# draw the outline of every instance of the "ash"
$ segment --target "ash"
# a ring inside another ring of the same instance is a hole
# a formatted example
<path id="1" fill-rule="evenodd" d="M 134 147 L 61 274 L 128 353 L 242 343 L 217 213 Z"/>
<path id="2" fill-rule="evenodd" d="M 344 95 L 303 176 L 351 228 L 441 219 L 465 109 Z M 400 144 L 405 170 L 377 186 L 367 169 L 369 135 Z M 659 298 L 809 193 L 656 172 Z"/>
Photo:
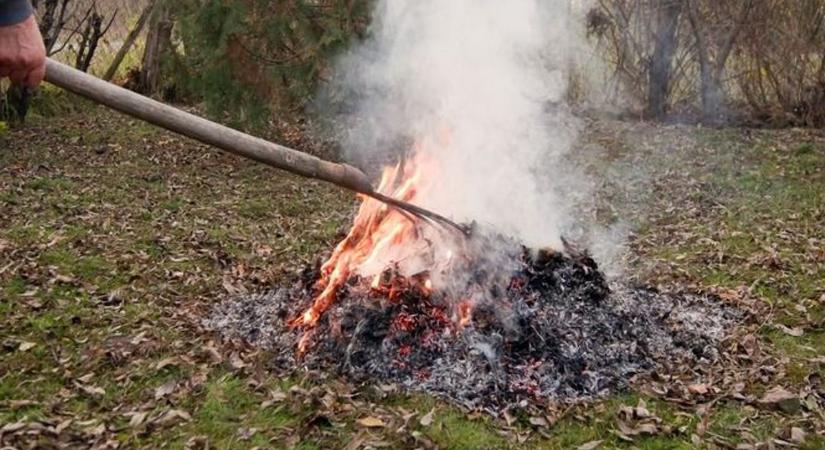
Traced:
<path id="1" fill-rule="evenodd" d="M 268 293 L 231 299 L 217 306 L 204 325 L 227 339 L 240 339 L 273 353 L 273 368 L 280 370 L 318 370 L 333 372 L 355 382 L 396 383 L 408 390 L 435 394 L 467 408 L 498 414 L 501 410 L 540 407 L 546 404 L 587 400 L 625 388 L 634 375 L 666 367 L 713 363 L 718 357 L 717 347 L 731 326 L 744 318 L 742 313 L 714 298 L 689 294 L 662 294 L 648 288 L 609 286 L 591 258 L 544 252 L 535 255 L 525 250 L 521 258 L 521 267 L 505 290 L 475 304 L 465 325 L 456 322 L 457 304 L 437 295 L 424 295 L 411 288 L 391 300 L 370 288 L 367 281 L 353 278 L 313 329 L 305 330 L 291 327 L 288 322 L 302 313 L 313 301 L 313 285 L 319 275 L 316 267 L 305 270 L 297 284 Z M 310 345 L 304 354 L 296 350 L 302 337 Z"/>

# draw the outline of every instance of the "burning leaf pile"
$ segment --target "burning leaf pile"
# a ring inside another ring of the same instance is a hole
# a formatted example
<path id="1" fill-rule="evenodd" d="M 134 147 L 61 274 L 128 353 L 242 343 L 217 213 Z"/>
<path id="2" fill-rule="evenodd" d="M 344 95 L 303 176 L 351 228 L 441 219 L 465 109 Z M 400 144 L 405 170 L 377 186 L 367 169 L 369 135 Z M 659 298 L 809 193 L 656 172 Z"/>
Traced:
<path id="1" fill-rule="evenodd" d="M 667 364 L 710 362 L 717 357 L 716 347 L 738 314 L 705 297 L 664 295 L 648 290 L 610 287 L 592 259 L 576 251 L 531 250 L 495 232 L 474 225 L 467 228 L 467 235 L 439 228 L 372 199 L 363 199 L 350 231 L 324 263 L 305 269 L 297 284 L 266 294 L 231 300 L 219 306 L 206 325 L 224 335 L 275 351 L 274 366 L 283 369 L 305 368 L 335 371 L 357 381 L 397 382 L 408 389 L 436 394 L 470 408 L 495 411 L 561 400 L 590 398 L 624 387 L 635 374 Z M 385 169 L 378 191 L 400 200 L 417 203 L 430 196 L 436 167 L 426 151 L 439 143 L 419 141 L 409 162 Z"/>
<path id="2" fill-rule="evenodd" d="M 207 323 L 228 338 L 238 338 L 274 352 L 273 365 L 279 369 L 309 368 L 336 372 L 354 381 L 395 382 L 410 390 L 435 394 L 469 408 L 498 412 L 505 408 L 521 408 L 553 402 L 588 399 L 623 388 L 635 374 L 666 364 L 711 363 L 717 356 L 716 347 L 724 337 L 725 329 L 740 318 L 738 312 L 704 296 L 662 294 L 646 289 L 610 288 L 590 258 L 572 258 L 556 252 L 530 252 L 525 249 L 519 261 L 520 269 L 511 279 L 506 289 L 477 301 L 453 301 L 448 294 L 436 294 L 416 285 L 415 279 L 384 273 L 389 283 L 375 287 L 371 281 L 357 276 L 350 277 L 335 301 L 309 329 L 288 324 L 291 318 L 301 315 L 317 297 L 318 268 L 306 269 L 297 285 L 266 294 L 233 299 L 220 305 Z"/>
<path id="3" fill-rule="evenodd" d="M 233 299 L 219 306 L 206 324 L 230 339 L 238 338 L 274 352 L 274 367 L 289 370 L 304 368 L 334 371 L 358 381 L 396 382 L 410 390 L 433 393 L 472 409 L 499 410 L 595 397 L 624 387 L 635 374 L 666 364 L 713 362 L 725 329 L 738 319 L 738 313 L 706 297 L 665 295 L 651 290 L 609 286 L 593 260 L 574 251 L 531 250 L 497 234 L 472 227 L 468 236 L 456 236 L 370 199 L 364 199 L 351 229 L 324 264 L 305 269 L 296 284 L 262 295 Z M 403 201 L 414 201 L 421 191 L 420 168 L 425 165 L 419 157 L 415 164 L 386 169 L 379 189 Z"/>

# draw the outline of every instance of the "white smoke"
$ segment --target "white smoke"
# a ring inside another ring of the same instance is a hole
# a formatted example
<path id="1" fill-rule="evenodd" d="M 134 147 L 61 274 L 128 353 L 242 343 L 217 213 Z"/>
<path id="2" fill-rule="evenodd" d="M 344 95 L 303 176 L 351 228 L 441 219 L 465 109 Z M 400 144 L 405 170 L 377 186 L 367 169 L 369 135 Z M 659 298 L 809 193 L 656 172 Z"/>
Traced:
<path id="1" fill-rule="evenodd" d="M 534 247 L 560 247 L 560 236 L 571 216 L 566 191 L 576 177 L 562 160 L 575 138 L 574 122 L 563 106 L 567 80 L 565 69 L 578 40 L 570 25 L 569 0 L 382 0 L 377 4 L 368 40 L 343 58 L 338 65 L 333 90 L 346 93 L 354 105 L 345 144 L 349 156 L 361 161 L 386 153 L 404 139 L 429 139 L 438 144 L 427 146 L 438 172 L 426 178 L 427 184 L 416 203 L 462 222 L 477 221 Z"/>

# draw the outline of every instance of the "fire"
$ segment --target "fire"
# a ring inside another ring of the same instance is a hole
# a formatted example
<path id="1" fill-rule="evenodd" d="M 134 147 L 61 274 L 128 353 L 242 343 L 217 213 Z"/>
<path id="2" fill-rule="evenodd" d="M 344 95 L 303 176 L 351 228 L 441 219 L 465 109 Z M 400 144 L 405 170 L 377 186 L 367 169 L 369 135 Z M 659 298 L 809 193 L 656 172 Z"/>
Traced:
<path id="1" fill-rule="evenodd" d="M 458 316 L 457 321 L 459 328 L 463 328 L 469 325 L 472 319 L 472 310 L 473 304 L 471 300 L 467 299 L 462 301 L 458 304 L 457 310 Z"/>
<path id="2" fill-rule="evenodd" d="M 292 321 L 292 325 L 310 327 L 315 325 L 321 316 L 335 301 L 341 287 L 353 276 L 361 276 L 371 280 L 370 289 L 384 294 L 391 300 L 397 291 L 403 289 L 416 289 L 428 296 L 433 290 L 433 282 L 428 275 L 439 263 L 448 264 L 453 258 L 452 250 L 436 252 L 433 245 L 434 231 L 425 226 L 416 218 L 369 197 L 360 196 L 362 201 L 347 236 L 336 246 L 328 260 L 320 268 L 320 277 L 315 286 L 317 294 L 312 304 L 303 314 Z M 411 157 L 402 163 L 384 168 L 377 191 L 381 193 L 406 202 L 418 204 L 427 189 L 427 182 L 437 175 L 437 165 L 428 151 L 433 145 L 432 141 L 424 140 L 416 143 Z M 404 277 L 403 281 L 395 280 L 392 272 L 386 281 L 385 274 L 391 269 Z"/>

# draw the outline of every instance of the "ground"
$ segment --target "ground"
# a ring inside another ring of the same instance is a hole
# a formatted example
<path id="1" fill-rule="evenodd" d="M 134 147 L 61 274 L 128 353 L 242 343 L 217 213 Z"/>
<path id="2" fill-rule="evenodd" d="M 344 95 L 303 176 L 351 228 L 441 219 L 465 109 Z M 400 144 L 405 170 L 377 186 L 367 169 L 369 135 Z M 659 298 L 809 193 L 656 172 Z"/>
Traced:
<path id="1" fill-rule="evenodd" d="M 392 386 L 358 387 L 330 377 L 273 374 L 266 370 L 267 355 L 238 343 L 223 343 L 199 327 L 199 321 L 214 303 L 243 291 L 262 291 L 295 275 L 300 268 L 330 249 L 346 227 L 356 201 L 350 194 L 247 162 L 90 105 L 82 112 L 56 118 L 35 117 L 24 127 L 0 131 L 0 444 L 24 448 L 56 443 L 104 448 L 429 448 L 751 448 L 789 445 L 812 449 L 825 447 L 825 417 L 821 404 L 825 341 L 825 131 L 713 129 L 628 122 L 586 122 L 577 156 L 599 182 L 602 204 L 593 216 L 626 232 L 627 253 L 611 267 L 622 269 L 620 277 L 669 289 L 710 291 L 754 314 L 729 341 L 720 367 L 678 368 L 678 376 L 660 373 L 635 384 L 633 389 L 599 401 L 550 410 L 541 416 L 519 415 L 500 420 L 459 410 L 433 398 L 397 393 Z"/>

